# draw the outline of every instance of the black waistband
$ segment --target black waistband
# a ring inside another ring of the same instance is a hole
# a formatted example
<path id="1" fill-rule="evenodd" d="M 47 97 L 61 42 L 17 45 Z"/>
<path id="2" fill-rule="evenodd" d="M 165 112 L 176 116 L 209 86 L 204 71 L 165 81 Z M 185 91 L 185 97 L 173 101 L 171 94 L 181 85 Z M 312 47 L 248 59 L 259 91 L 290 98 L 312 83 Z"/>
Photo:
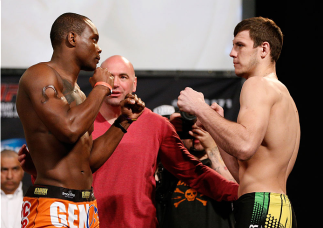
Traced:
<path id="1" fill-rule="evenodd" d="M 94 194 L 93 192 L 93 188 L 89 190 L 76 190 L 60 187 L 45 185 L 34 185 L 30 187 L 25 195 L 27 197 L 35 197 L 40 198 L 38 197 L 47 198 L 54 198 L 66 200 L 76 202 L 92 201 L 95 200 Z"/>

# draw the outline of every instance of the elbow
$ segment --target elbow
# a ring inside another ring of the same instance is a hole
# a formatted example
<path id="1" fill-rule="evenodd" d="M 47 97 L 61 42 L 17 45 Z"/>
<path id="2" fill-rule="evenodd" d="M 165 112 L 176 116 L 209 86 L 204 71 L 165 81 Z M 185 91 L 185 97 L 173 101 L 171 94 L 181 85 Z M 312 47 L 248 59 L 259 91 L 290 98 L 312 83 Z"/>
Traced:
<path id="1" fill-rule="evenodd" d="M 250 159 L 251 159 L 251 157 L 255 154 L 256 150 L 256 149 L 251 146 L 244 146 L 246 147 L 242 147 L 236 155 L 236 158 L 241 161 L 246 161 Z"/>
<path id="2" fill-rule="evenodd" d="M 252 156 L 251 156 L 248 154 L 241 154 L 237 156 L 237 159 L 240 161 L 245 161 L 249 160 Z"/>
<path id="3" fill-rule="evenodd" d="M 63 132 L 60 135 L 60 141 L 61 141 L 68 144 L 75 144 L 79 139 L 82 135 L 81 133 L 76 130 L 72 128 L 65 128 Z"/>
<path id="4" fill-rule="evenodd" d="M 66 143 L 71 144 L 75 144 L 78 140 L 80 138 L 79 135 L 75 134 L 71 134 L 67 136 L 66 139 Z"/>

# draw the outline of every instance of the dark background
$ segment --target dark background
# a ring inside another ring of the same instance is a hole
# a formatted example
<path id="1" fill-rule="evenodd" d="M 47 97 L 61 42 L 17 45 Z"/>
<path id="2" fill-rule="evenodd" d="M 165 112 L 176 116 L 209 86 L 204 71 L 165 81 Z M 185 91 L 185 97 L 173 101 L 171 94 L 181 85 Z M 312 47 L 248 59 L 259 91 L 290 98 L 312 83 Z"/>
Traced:
<path id="1" fill-rule="evenodd" d="M 322 158 L 321 137 L 322 121 L 320 103 L 320 95 L 322 71 L 320 66 L 323 66 L 322 60 L 322 19 L 323 1 L 262 1 L 258 0 L 256 3 L 256 16 L 261 16 L 273 19 L 281 29 L 284 35 L 284 42 L 281 56 L 277 63 L 277 74 L 279 79 L 286 85 L 295 101 L 299 111 L 301 127 L 301 141 L 299 153 L 294 169 L 289 178 L 287 188 L 287 192 L 290 198 L 297 216 L 298 226 L 302 228 L 313 227 L 323 227 L 321 220 L 323 209 L 320 207 L 321 197 L 319 184 L 322 179 L 323 175 L 320 169 Z"/>

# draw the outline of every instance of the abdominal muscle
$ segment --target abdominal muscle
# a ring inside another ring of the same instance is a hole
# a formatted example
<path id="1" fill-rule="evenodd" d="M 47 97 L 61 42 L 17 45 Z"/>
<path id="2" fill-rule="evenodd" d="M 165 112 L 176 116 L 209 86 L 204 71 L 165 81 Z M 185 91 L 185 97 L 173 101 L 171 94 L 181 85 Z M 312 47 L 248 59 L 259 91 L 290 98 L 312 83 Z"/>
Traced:
<path id="1" fill-rule="evenodd" d="M 31 147 L 30 151 L 36 167 L 37 173 L 35 184 L 51 185 L 61 187 L 78 190 L 82 190 L 91 189 L 92 181 L 92 173 L 90 168 L 89 159 L 90 151 L 92 140 L 87 133 L 81 137 L 76 144 L 70 145 L 55 142 L 53 140 L 48 137 L 42 141 L 46 144 L 42 147 L 45 149 L 40 149 L 42 142 L 38 142 L 37 151 Z M 41 152 L 46 150 L 46 153 Z"/>

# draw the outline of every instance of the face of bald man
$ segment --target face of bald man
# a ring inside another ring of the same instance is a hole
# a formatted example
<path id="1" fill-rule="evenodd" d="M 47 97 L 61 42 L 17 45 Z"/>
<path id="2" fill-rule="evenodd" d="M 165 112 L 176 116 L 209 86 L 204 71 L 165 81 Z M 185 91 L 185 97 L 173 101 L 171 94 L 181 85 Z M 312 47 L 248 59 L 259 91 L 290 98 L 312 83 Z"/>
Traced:
<path id="1" fill-rule="evenodd" d="M 13 155 L 5 156 L 1 155 L 1 188 L 5 193 L 6 194 L 13 194 L 19 186 L 20 183 L 23 177 L 24 173 L 23 169 L 22 169 L 18 160 L 18 156 L 15 154 Z"/>
<path id="2" fill-rule="evenodd" d="M 134 69 L 132 65 L 128 60 L 121 56 L 112 56 L 103 62 L 101 65 L 102 68 L 107 68 L 109 72 L 111 72 L 114 77 L 115 77 L 114 81 L 113 94 L 105 99 L 105 102 L 110 105 L 115 106 L 119 106 L 121 101 L 124 99 L 127 94 L 132 93 L 136 91 L 137 81 L 137 77 L 136 79 Z"/>

